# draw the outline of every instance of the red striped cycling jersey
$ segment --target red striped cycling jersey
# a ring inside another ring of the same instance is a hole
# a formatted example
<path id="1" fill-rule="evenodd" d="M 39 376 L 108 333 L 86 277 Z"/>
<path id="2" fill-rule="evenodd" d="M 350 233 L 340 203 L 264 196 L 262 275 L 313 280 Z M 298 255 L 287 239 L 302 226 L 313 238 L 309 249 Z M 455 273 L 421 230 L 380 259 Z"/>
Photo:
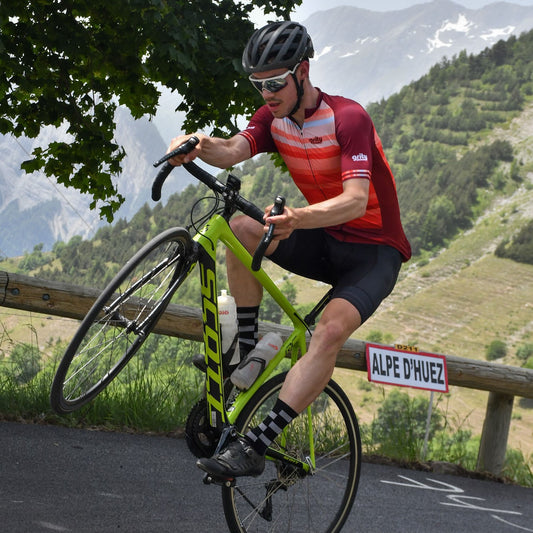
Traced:
<path id="1" fill-rule="evenodd" d="M 295 183 L 311 205 L 332 198 L 342 193 L 343 181 L 349 179 L 370 179 L 369 195 L 366 213 L 361 217 L 325 230 L 341 241 L 389 245 L 399 250 L 405 262 L 410 258 L 411 249 L 402 227 L 394 177 L 384 154 L 381 142 L 367 113 L 357 102 L 338 96 L 331 96 L 319 91 L 317 107 L 306 111 L 303 127 L 287 117 L 280 119 L 274 118 L 267 105 L 262 106 L 253 116 L 246 129 L 239 133 L 249 141 L 252 156 L 264 152 L 280 152 Z"/>

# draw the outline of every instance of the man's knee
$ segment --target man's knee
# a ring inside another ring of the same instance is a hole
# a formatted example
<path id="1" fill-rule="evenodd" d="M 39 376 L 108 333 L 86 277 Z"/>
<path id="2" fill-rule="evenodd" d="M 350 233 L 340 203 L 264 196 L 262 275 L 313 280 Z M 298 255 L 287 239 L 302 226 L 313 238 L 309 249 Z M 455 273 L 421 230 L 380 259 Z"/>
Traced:
<path id="1" fill-rule="evenodd" d="M 254 250 L 263 233 L 263 226 L 256 221 L 245 215 L 234 217 L 230 222 L 230 226 L 233 232 L 237 237 L 249 251 Z"/>
<path id="2" fill-rule="evenodd" d="M 325 343 L 331 346 L 336 346 L 344 343 L 346 338 L 352 333 L 346 329 L 340 321 L 336 320 L 329 320 L 318 324 L 317 329 L 319 329 L 321 335 Z"/>
<path id="3" fill-rule="evenodd" d="M 332 345 L 341 346 L 345 343 L 348 338 L 361 324 L 361 316 L 357 308 L 347 301 L 342 299 L 334 299 L 327 306 L 316 328 L 321 328 L 321 333 L 326 341 Z"/>

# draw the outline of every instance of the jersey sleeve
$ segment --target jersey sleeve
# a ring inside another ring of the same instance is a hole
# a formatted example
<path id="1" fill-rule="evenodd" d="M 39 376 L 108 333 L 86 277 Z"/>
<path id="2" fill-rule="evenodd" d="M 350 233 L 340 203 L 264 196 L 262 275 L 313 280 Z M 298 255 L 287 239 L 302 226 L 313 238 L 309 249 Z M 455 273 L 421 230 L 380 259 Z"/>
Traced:
<path id="1" fill-rule="evenodd" d="M 374 128 L 370 117 L 366 111 L 358 104 L 349 101 L 336 110 L 336 134 L 341 150 L 341 177 L 343 181 L 349 179 L 358 178 L 371 179 L 371 172 L 373 163 L 372 159 L 374 136 Z"/>
<path id="2" fill-rule="evenodd" d="M 259 153 L 270 152 L 276 152 L 278 151 L 271 134 L 271 125 L 274 118 L 267 105 L 264 105 L 255 112 L 246 128 L 238 133 L 246 138 L 250 145 L 251 155 L 254 156 Z"/>

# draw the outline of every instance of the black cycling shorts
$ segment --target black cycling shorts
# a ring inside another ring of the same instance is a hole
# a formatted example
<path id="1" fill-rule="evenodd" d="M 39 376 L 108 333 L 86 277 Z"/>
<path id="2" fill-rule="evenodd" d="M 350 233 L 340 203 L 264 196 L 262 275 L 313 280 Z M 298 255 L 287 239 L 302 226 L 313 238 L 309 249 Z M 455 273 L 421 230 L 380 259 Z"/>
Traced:
<path id="1" fill-rule="evenodd" d="M 373 314 L 383 299 L 389 295 L 395 285 L 402 263 L 401 255 L 395 248 L 385 245 L 363 244 L 339 241 L 322 229 L 295 230 L 288 239 L 281 240 L 274 253 L 268 258 L 283 268 L 298 275 L 333 285 L 333 298 L 345 299 L 355 306 L 364 322 Z"/>

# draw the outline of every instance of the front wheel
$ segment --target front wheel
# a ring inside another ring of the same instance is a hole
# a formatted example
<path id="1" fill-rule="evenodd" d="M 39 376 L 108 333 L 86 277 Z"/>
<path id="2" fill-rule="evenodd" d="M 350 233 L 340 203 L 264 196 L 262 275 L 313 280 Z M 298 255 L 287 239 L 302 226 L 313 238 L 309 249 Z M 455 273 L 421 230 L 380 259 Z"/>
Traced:
<path id="1" fill-rule="evenodd" d="M 69 413 L 79 408 L 94 398 L 114 379 L 144 342 L 168 304 L 173 293 L 188 275 L 193 261 L 191 235 L 184 228 L 173 228 L 160 234 L 138 251 L 118 273 L 103 291 L 79 326 L 59 365 L 52 385 L 50 397 L 53 409 L 59 413 Z"/>
<path id="2" fill-rule="evenodd" d="M 261 476 L 239 478 L 235 487 L 223 487 L 222 492 L 224 512 L 231 533 L 339 532 L 349 515 L 356 495 L 360 475 L 361 455 L 361 440 L 357 420 L 351 404 L 339 385 L 331 380 L 321 394 L 310 406 L 310 411 L 306 410 L 296 418 L 271 446 L 303 461 L 311 456 L 309 430 L 312 429 L 315 460 L 315 470 L 307 475 L 288 464 L 267 460 L 265 470 Z M 277 398 L 286 374 L 276 376 L 264 384 L 248 403 L 239 416 L 236 425 L 240 433 L 245 433 L 248 428 L 257 426 L 271 410 Z"/>

